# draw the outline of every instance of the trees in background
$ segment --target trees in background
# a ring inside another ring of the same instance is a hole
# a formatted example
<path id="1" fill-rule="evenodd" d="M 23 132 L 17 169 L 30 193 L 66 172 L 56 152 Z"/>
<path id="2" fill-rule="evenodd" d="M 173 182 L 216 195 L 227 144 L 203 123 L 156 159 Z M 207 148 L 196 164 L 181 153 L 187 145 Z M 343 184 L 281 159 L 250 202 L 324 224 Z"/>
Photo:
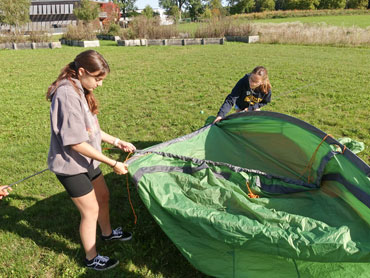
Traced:
<path id="1" fill-rule="evenodd" d="M 159 6 L 166 10 L 167 14 L 169 14 L 171 10 L 172 8 L 173 10 L 173 6 L 177 6 L 180 14 L 180 20 L 181 18 L 181 14 L 182 8 L 186 6 L 188 4 L 189 0 L 159 0 Z"/>
<path id="2" fill-rule="evenodd" d="M 188 0 L 187 6 L 187 10 L 192 21 L 194 21 L 201 17 L 202 15 L 205 11 L 206 7 L 203 5 L 201 0 Z M 212 13 L 210 12 L 209 12 L 210 14 Z"/>
<path id="3" fill-rule="evenodd" d="M 319 5 L 320 1 L 321 0 L 276 0 L 276 7 L 277 5 L 278 9 L 285 10 L 309 10 L 314 9 Z M 331 1 L 343 1 L 341 0 L 328 0 Z"/>
<path id="4" fill-rule="evenodd" d="M 173 6 L 167 11 L 167 15 L 171 16 L 175 23 L 177 23 L 181 18 L 181 12 L 179 8 L 177 8 L 179 7 L 175 5 Z"/>
<path id="5" fill-rule="evenodd" d="M 86 23 L 92 22 L 93 21 L 98 18 L 100 10 L 98 5 L 88 0 L 81 0 L 81 1 L 76 8 L 74 8 L 73 12 L 76 17 L 80 20 Z"/>
<path id="6" fill-rule="evenodd" d="M 275 1 L 273 0 L 256 0 L 255 5 L 256 12 L 260 12 L 269 11 L 275 10 Z"/>
<path id="7" fill-rule="evenodd" d="M 19 27 L 29 22 L 30 20 L 29 15 L 30 1 L 28 0 L 0 0 L 0 24 L 3 25 L 7 25 L 11 26 L 15 28 L 15 31 Z"/>
<path id="8" fill-rule="evenodd" d="M 255 9 L 255 1 L 253 0 L 229 0 L 229 9 L 231 14 L 248 13 L 253 12 Z"/>
<path id="9" fill-rule="evenodd" d="M 150 5 L 146 5 L 141 14 L 147 17 L 148 18 L 152 18 L 154 15 L 154 11 Z"/>
<path id="10" fill-rule="evenodd" d="M 345 8 L 346 4 L 346 0 L 320 0 L 320 2 L 318 6 L 319 9 L 340 9 Z"/>
<path id="11" fill-rule="evenodd" d="M 348 0 L 347 3 L 347 8 L 356 9 L 363 9 L 367 7 L 368 8 L 370 8 L 370 0 L 369 1 L 369 2 L 366 0 Z"/>
<path id="12" fill-rule="evenodd" d="M 357 9 L 370 9 L 370 0 L 227 0 L 227 7 L 223 7 L 221 0 L 159 0 L 160 7 L 165 8 L 167 15 L 174 15 L 174 11 L 173 6 L 177 7 L 176 11 L 185 14 L 185 17 L 189 17 L 193 21 L 203 18 L 221 17 L 230 14 L 238 14 L 255 12 L 259 12 L 279 10 L 302 10 L 325 9 L 342 9 L 346 8 Z"/>
<path id="13" fill-rule="evenodd" d="M 118 4 L 120 8 L 122 15 L 122 16 L 125 20 L 126 18 L 136 14 L 137 7 L 135 6 L 136 0 L 115 0 L 114 2 Z"/>

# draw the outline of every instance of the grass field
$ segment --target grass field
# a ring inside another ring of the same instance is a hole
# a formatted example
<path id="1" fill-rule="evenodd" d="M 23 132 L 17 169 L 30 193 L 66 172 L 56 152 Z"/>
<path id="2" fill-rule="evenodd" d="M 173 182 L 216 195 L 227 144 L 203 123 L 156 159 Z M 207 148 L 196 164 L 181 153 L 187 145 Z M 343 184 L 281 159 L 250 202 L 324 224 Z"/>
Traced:
<path id="1" fill-rule="evenodd" d="M 266 19 L 262 19 L 250 21 L 247 19 L 239 18 L 240 23 L 250 22 L 257 23 L 272 23 L 295 22 L 310 23 L 331 25 L 343 27 L 352 27 L 354 26 L 362 28 L 366 28 L 370 26 L 370 15 L 340 15 L 336 16 L 323 16 L 301 17 L 282 18 Z M 190 23 L 178 24 L 178 29 L 182 32 L 188 32 L 193 34 L 200 24 L 192 22 Z"/>
<path id="2" fill-rule="evenodd" d="M 183 135 L 202 127 L 205 120 L 209 115 L 215 115 L 224 99 L 238 80 L 257 65 L 267 66 L 273 88 L 273 101 L 264 109 L 288 114 L 308 122 L 337 138 L 347 136 L 365 143 L 367 149 L 358 155 L 366 162 L 370 163 L 369 79 L 370 73 L 370 48 L 348 48 L 230 43 L 219 45 L 173 47 L 117 47 L 111 42 L 103 42 L 98 51 L 104 55 L 111 67 L 111 73 L 95 93 L 101 104 L 100 124 L 103 130 L 135 144 L 139 149 Z M 111 216 L 113 225 L 121 225 L 135 234 L 132 242 L 106 245 L 97 239 L 99 253 L 117 258 L 121 261 L 120 266 L 103 275 L 85 269 L 81 263 L 84 256 L 78 234 L 79 214 L 62 187 L 51 173 L 47 172 L 32 178 L 15 187 L 12 194 L 0 202 L 0 277 L 136 277 L 161 278 L 206 277 L 191 266 L 153 220 L 137 195 L 135 188 L 130 184 L 130 190 L 138 220 L 136 225 L 129 205 L 125 179 L 112 173 L 110 168 L 103 164 L 102 168 L 111 192 Z M 61 68 L 72 60 L 83 49 L 65 46 L 61 49 L 49 49 L 14 51 L 0 50 L 0 70 L 2 78 L 0 84 L 0 184 L 8 184 L 46 168 L 46 161 L 49 144 L 49 103 L 45 101 L 45 92 L 50 83 L 55 80 Z M 123 160 L 127 154 L 111 151 L 104 151 L 107 155 Z"/>
<path id="3" fill-rule="evenodd" d="M 353 26 L 362 28 L 366 28 L 370 26 L 370 15 L 343 15 L 339 16 L 326 16 L 304 17 L 286 18 L 264 19 L 253 21 L 259 23 L 274 23 L 291 22 L 314 23 L 324 23 L 328 25 L 331 25 L 343 27 L 353 27 Z"/>

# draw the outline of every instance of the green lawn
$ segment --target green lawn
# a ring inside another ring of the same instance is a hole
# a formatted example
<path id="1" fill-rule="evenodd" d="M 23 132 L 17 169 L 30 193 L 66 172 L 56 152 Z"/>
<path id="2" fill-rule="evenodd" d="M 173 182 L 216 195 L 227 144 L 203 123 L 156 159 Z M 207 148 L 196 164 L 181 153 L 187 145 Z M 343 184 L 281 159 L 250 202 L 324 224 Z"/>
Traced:
<path id="1" fill-rule="evenodd" d="M 269 71 L 273 90 L 273 101 L 264 109 L 288 114 L 308 122 L 337 138 L 347 136 L 365 143 L 366 149 L 359 155 L 366 163 L 370 163 L 369 79 L 370 73 L 370 48 L 349 48 L 231 43 L 218 45 L 171 47 L 117 47 L 111 42 L 105 42 L 97 50 L 105 56 L 111 67 L 111 73 L 95 93 L 101 104 L 100 124 L 103 130 L 135 144 L 139 149 L 189 133 L 201 127 L 208 116 L 216 114 L 225 97 L 239 79 L 257 65 L 265 65 Z M 98 273 L 88 271 L 80 264 L 84 256 L 78 234 L 79 214 L 62 187 L 49 171 L 28 180 L 15 187 L 12 194 L 0 202 L 0 277 L 103 277 Z M 45 90 L 57 76 L 61 68 L 72 60 L 83 48 L 64 46 L 60 49 L 22 50 L 18 51 L 0 50 L 0 70 L 2 78 L 0 84 L 0 184 L 9 184 L 47 167 L 46 162 L 49 143 L 49 103 L 45 101 Z M 136 225 L 129 205 L 125 179 L 112 173 L 110 168 L 103 164 L 102 168 L 111 191 L 111 212 L 112 222 L 134 232 L 134 237 L 131 242 L 105 245 L 98 239 L 98 249 L 102 254 L 118 258 L 121 262 L 119 267 L 106 273 L 104 277 L 138 277 L 161 278 L 206 277 L 191 266 L 155 223 L 140 200 L 134 187 L 130 183 L 130 190 L 138 221 Z M 104 151 L 111 156 L 123 160 L 127 155 L 112 151 Z"/>

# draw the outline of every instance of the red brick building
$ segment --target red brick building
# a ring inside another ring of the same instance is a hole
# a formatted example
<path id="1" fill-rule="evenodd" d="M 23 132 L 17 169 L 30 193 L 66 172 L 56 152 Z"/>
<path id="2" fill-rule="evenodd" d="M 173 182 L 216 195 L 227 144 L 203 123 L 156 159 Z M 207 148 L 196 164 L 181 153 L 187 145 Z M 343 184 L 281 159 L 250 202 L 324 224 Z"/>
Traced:
<path id="1" fill-rule="evenodd" d="M 119 6 L 111 1 L 102 1 L 97 0 L 99 1 L 93 1 L 99 4 L 100 8 L 99 20 L 104 24 L 106 24 L 113 21 L 116 22 L 118 22 L 120 17 L 120 10 Z"/>

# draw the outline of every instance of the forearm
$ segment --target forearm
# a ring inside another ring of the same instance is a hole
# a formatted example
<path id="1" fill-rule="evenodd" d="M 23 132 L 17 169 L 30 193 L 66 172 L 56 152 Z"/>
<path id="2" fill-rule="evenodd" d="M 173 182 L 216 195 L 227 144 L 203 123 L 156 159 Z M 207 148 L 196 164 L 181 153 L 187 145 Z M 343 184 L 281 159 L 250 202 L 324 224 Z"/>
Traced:
<path id="1" fill-rule="evenodd" d="M 95 160 L 99 161 L 108 165 L 112 167 L 116 164 L 116 161 L 106 156 L 94 148 L 89 144 L 85 142 L 81 142 L 83 143 L 72 145 L 71 144 L 71 148 L 81 154 Z"/>
<path id="2" fill-rule="evenodd" d="M 114 145 L 114 140 L 115 142 L 116 137 L 110 135 L 101 130 L 101 133 L 102 141 L 108 143 L 112 145 Z"/>
<path id="3" fill-rule="evenodd" d="M 111 144 L 118 148 L 123 150 L 126 152 L 134 152 L 136 149 L 134 145 L 128 142 L 120 140 L 118 137 L 114 137 L 108 134 L 101 130 L 101 134 L 102 140 L 103 141 L 107 143 Z"/>
<path id="4" fill-rule="evenodd" d="M 230 95 L 229 94 L 220 108 L 218 113 L 217 116 L 219 116 L 223 118 L 232 108 L 234 105 L 236 101 L 236 98 L 235 98 Z"/>

